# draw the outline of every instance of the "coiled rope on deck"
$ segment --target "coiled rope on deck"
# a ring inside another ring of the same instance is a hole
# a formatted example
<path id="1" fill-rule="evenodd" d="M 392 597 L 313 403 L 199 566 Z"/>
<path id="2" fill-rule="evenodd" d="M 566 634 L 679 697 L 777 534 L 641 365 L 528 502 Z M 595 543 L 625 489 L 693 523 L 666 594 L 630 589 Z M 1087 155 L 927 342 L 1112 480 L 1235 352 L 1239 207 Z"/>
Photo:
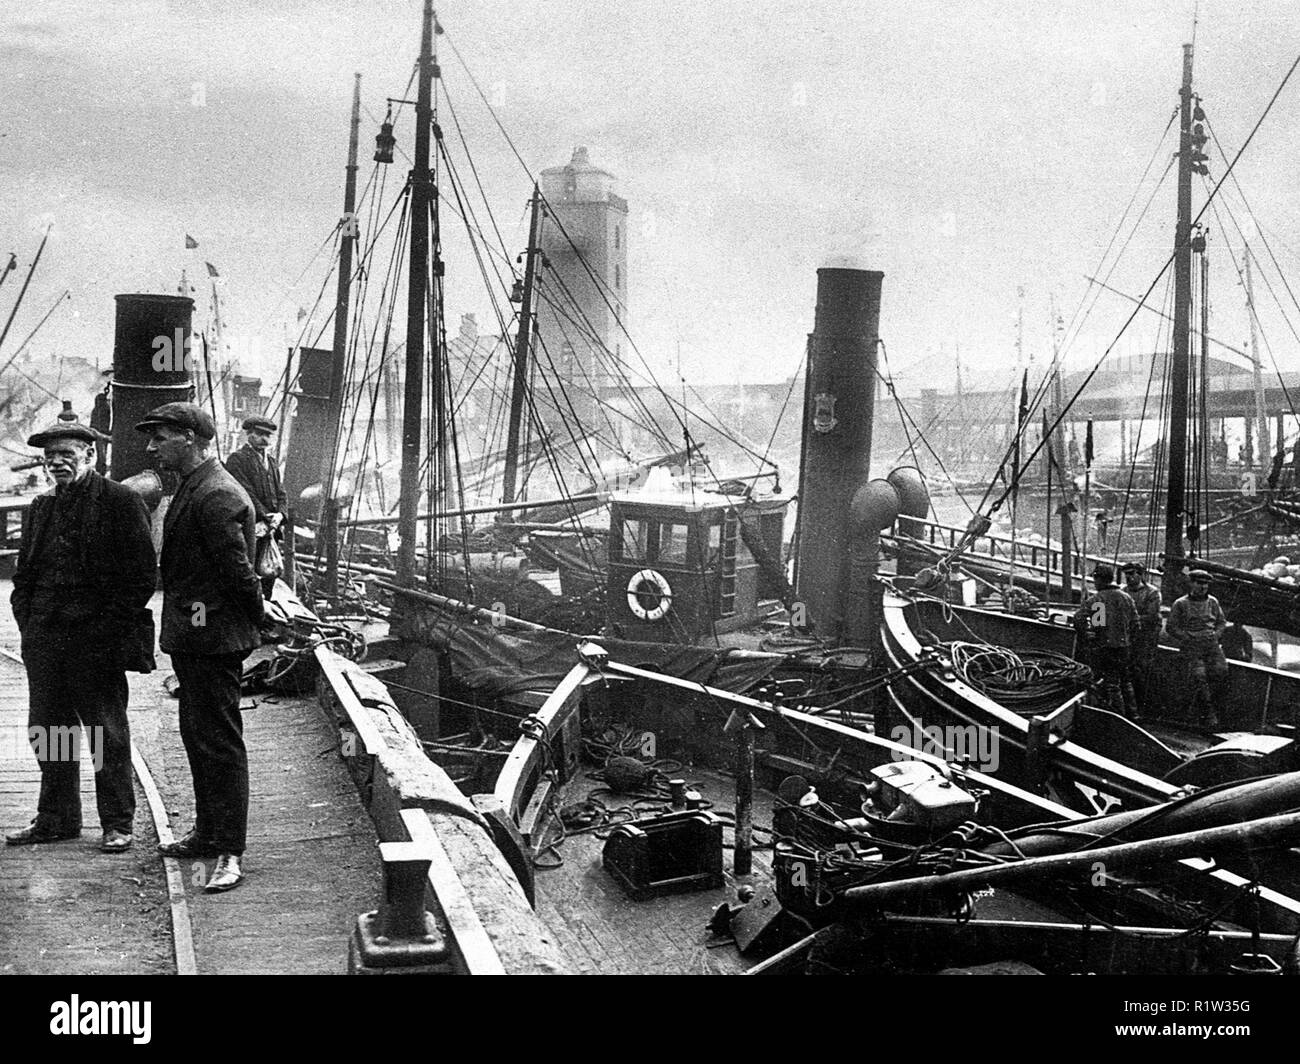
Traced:
<path id="1" fill-rule="evenodd" d="M 1040 650 L 1013 651 L 1007 648 L 987 644 L 957 641 L 943 644 L 952 662 L 953 670 L 961 680 L 1005 707 L 1019 713 L 1048 701 L 1062 702 L 1088 687 L 1092 681 L 1091 669 L 1064 654 Z"/>

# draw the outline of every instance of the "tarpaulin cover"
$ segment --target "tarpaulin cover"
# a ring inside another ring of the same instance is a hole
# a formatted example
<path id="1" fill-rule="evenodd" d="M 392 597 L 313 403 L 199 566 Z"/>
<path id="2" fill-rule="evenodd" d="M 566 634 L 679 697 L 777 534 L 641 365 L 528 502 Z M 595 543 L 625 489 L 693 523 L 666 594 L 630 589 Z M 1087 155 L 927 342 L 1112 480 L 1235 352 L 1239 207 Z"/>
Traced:
<path id="1" fill-rule="evenodd" d="M 487 622 L 422 603 L 412 618 L 415 628 L 409 633 L 423 643 L 447 653 L 455 680 L 496 697 L 553 687 L 579 662 L 575 647 L 583 637 L 559 631 L 506 631 Z M 737 693 L 748 691 L 772 672 L 783 659 L 781 655 L 738 654 L 727 649 L 629 641 L 600 637 L 592 637 L 616 662 L 641 667 Z"/>

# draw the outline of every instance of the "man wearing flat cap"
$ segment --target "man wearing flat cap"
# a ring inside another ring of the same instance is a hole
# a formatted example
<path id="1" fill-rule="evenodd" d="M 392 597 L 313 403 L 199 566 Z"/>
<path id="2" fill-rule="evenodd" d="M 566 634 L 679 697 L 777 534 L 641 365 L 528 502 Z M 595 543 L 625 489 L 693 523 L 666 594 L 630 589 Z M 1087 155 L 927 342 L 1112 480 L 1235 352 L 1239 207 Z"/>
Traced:
<path id="1" fill-rule="evenodd" d="M 1160 590 L 1147 582 L 1145 565 L 1132 561 L 1123 565 L 1126 591 L 1134 603 L 1138 618 L 1138 627 L 1130 652 L 1130 668 L 1140 713 L 1150 713 L 1154 706 L 1151 672 L 1157 652 L 1162 625 L 1162 598 Z"/>
<path id="2" fill-rule="evenodd" d="M 1129 664 L 1130 649 L 1138 629 L 1138 616 L 1132 600 L 1125 592 L 1114 585 L 1114 572 L 1110 565 L 1098 563 L 1093 574 L 1094 591 L 1085 597 L 1074 618 L 1075 627 L 1081 634 L 1089 652 L 1089 662 L 1106 697 L 1107 708 L 1136 720 L 1138 711 Z"/>
<path id="3" fill-rule="evenodd" d="M 182 479 L 165 517 L 160 561 L 164 595 L 160 642 L 179 680 L 179 729 L 193 775 L 196 820 L 188 836 L 159 848 L 166 856 L 218 858 L 205 890 L 211 893 L 229 890 L 243 881 L 240 859 L 245 849 L 249 795 L 247 759 L 239 703 L 243 661 L 260 643 L 259 627 L 264 611 L 261 586 L 252 564 L 254 545 L 254 508 L 245 491 L 208 451 L 216 429 L 211 417 L 194 403 L 169 403 L 154 410 L 135 427 L 150 437 L 145 453 L 155 456 L 160 469 L 177 472 Z"/>
<path id="4" fill-rule="evenodd" d="M 283 522 L 286 499 L 277 462 L 269 450 L 270 438 L 277 428 L 275 422 L 263 417 L 251 417 L 241 423 L 246 435 L 246 443 L 227 457 L 225 464 L 228 471 L 243 486 L 253 503 L 255 511 L 255 532 L 260 550 L 264 549 L 266 537 L 280 535 L 280 527 Z M 268 597 L 275 582 L 273 577 L 263 577 L 263 591 Z"/>
<path id="5" fill-rule="evenodd" d="M 1189 593 L 1177 599 L 1171 607 L 1166 626 L 1167 633 L 1179 645 L 1193 685 L 1193 706 L 1199 713 L 1200 726 L 1211 732 L 1218 731 L 1220 726 L 1218 706 L 1223 694 L 1222 688 L 1228 676 L 1228 665 L 1219 640 L 1227 626 L 1227 620 L 1217 598 L 1209 593 L 1210 575 L 1206 570 L 1196 569 L 1188 573 L 1190 588 Z"/>
<path id="6" fill-rule="evenodd" d="M 97 432 L 74 420 L 64 420 L 29 438 L 28 445 L 43 448 L 45 466 L 56 486 L 35 499 L 25 516 L 22 539 L 13 579 L 12 608 L 22 636 L 21 648 L 29 686 L 29 739 L 38 761 L 42 779 L 35 818 L 28 828 L 6 836 L 7 845 L 42 844 L 81 836 L 80 759 L 81 726 L 87 730 L 95 769 L 96 799 L 104 852 L 121 853 L 131 846 L 135 805 L 131 762 L 126 669 L 142 667 L 129 650 L 154 589 L 156 566 L 148 509 L 140 494 L 95 472 Z"/>

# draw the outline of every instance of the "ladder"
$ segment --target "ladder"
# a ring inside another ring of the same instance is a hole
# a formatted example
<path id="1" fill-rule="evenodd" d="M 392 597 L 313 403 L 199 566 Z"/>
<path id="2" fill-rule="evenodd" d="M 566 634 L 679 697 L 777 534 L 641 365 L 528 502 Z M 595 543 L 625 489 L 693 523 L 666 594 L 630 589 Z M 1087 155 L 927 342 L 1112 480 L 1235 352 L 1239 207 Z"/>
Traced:
<path id="1" fill-rule="evenodd" d="M 732 617 L 735 613 L 738 527 L 740 522 L 733 516 L 729 516 L 724 520 L 723 533 L 721 577 L 719 591 L 719 618 Z"/>

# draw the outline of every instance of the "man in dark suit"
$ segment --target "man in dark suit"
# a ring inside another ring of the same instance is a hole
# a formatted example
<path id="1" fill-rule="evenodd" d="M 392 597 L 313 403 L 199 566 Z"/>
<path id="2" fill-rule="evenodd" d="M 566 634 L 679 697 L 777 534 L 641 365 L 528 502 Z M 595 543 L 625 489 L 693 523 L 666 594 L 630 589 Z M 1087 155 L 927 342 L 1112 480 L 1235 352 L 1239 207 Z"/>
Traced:
<path id="1" fill-rule="evenodd" d="M 135 803 L 131 764 L 126 667 L 140 667 L 129 659 L 131 642 L 140 626 L 155 584 L 156 560 L 145 501 L 128 487 L 105 479 L 94 470 L 97 433 L 76 421 L 61 421 L 28 439 L 28 445 L 43 448 L 46 467 L 55 482 L 54 490 L 35 499 L 26 515 L 13 581 L 12 608 L 22 635 L 22 655 L 29 682 L 29 737 L 42 777 L 36 817 L 29 827 L 5 837 L 9 846 L 79 838 L 82 824 L 80 797 L 80 727 L 90 732 L 103 852 L 121 853 L 131 846 Z"/>
<path id="2" fill-rule="evenodd" d="M 264 613 L 262 590 L 251 560 L 254 548 L 254 508 L 246 493 L 208 450 L 216 429 L 211 417 L 193 403 L 170 403 L 153 410 L 136 428 L 151 436 L 145 451 L 156 457 L 160 469 L 178 472 L 182 480 L 166 514 L 160 563 L 164 594 L 160 647 L 169 654 L 180 685 L 179 728 L 193 775 L 196 815 L 190 834 L 159 849 L 167 856 L 219 858 L 204 890 L 212 893 L 232 889 L 244 879 L 239 861 L 245 849 L 249 795 L 247 762 L 239 704 L 243 660 L 260 644 L 259 625 Z"/>
<path id="3" fill-rule="evenodd" d="M 266 537 L 275 536 L 278 540 L 287 500 L 282 486 L 280 472 L 275 458 L 269 451 L 270 440 L 277 427 L 274 421 L 261 417 L 250 417 L 242 423 L 247 442 L 227 457 L 225 464 L 227 470 L 246 491 L 253 503 L 255 511 L 255 532 L 259 548 L 264 549 Z M 275 581 L 274 576 L 262 578 L 264 595 L 269 596 Z"/>

